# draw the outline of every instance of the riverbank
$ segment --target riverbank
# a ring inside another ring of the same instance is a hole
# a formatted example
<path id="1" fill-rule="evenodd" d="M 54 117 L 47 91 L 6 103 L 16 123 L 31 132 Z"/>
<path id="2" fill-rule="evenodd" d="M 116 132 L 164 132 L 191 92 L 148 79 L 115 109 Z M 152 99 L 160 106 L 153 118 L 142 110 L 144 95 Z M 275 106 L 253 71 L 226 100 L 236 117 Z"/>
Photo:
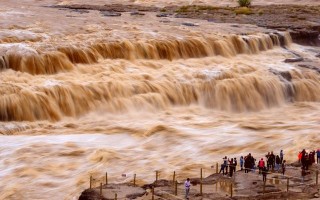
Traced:
<path id="1" fill-rule="evenodd" d="M 253 199 L 309 199 L 318 198 L 320 186 L 316 179 L 316 175 L 320 168 L 319 164 L 312 165 L 305 176 L 303 182 L 301 175 L 301 167 L 299 163 L 291 163 L 287 168 L 285 176 L 278 173 L 271 173 L 267 175 L 267 180 L 265 184 L 262 180 L 262 176 L 258 174 L 257 170 L 245 174 L 244 171 L 238 170 L 232 178 L 225 175 L 214 173 L 207 176 L 202 179 L 198 177 L 196 178 L 191 178 L 191 188 L 189 198 L 198 200 L 207 199 L 221 199 L 219 200 L 230 199 L 246 200 Z M 184 182 L 187 177 L 180 177 L 175 173 L 177 184 L 176 187 L 172 179 L 160 179 L 150 184 L 142 184 L 134 186 L 133 182 L 117 184 L 104 184 L 98 187 L 93 187 L 82 192 L 78 200 L 115 199 L 115 195 L 119 199 L 136 199 L 140 200 L 155 199 L 184 199 Z M 100 180 L 93 180 L 92 183 L 96 182 Z"/>

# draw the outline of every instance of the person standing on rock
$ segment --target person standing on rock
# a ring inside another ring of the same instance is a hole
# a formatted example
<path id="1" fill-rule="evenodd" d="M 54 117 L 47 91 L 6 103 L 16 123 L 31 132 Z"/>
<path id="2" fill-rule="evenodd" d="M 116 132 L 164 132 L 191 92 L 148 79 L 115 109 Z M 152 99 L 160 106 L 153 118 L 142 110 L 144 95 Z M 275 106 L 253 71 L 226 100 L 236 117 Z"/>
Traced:
<path id="1" fill-rule="evenodd" d="M 274 170 L 275 164 L 275 154 L 274 156 L 273 152 L 272 150 L 268 160 L 270 160 L 270 163 L 272 171 Z"/>
<path id="2" fill-rule="evenodd" d="M 283 162 L 284 154 L 282 149 L 281 151 L 280 149 L 280 158 L 282 164 Z"/>
<path id="3" fill-rule="evenodd" d="M 248 173 L 250 169 L 251 170 L 252 170 L 254 166 L 254 159 L 251 155 L 251 153 L 250 153 L 246 156 L 245 161 L 245 173 Z"/>
<path id="4" fill-rule="evenodd" d="M 265 163 L 263 159 L 262 157 L 258 164 L 259 172 L 259 174 L 261 174 L 264 167 L 265 167 Z"/>
<path id="5" fill-rule="evenodd" d="M 235 157 L 234 159 L 234 174 L 236 171 L 237 163 L 237 159 Z"/>
<path id="6" fill-rule="evenodd" d="M 249 162 L 249 158 L 248 157 L 250 156 L 246 155 L 248 156 L 245 156 L 244 161 L 244 165 L 245 171 L 244 169 L 245 173 L 248 173 L 250 166 Z"/>
<path id="7" fill-rule="evenodd" d="M 224 176 L 225 166 L 223 162 L 221 165 L 221 167 L 219 173 L 220 174 L 222 172 Z"/>
<path id="8" fill-rule="evenodd" d="M 309 154 L 307 153 L 305 153 L 305 157 L 304 155 L 305 159 L 305 162 L 304 160 L 305 164 L 305 170 L 308 170 L 309 168 L 310 163 L 309 162 Z"/>
<path id="9" fill-rule="evenodd" d="M 300 164 L 301 163 L 302 157 L 302 152 L 299 152 L 298 156 L 298 160 Z"/>
<path id="10" fill-rule="evenodd" d="M 282 165 L 281 163 L 282 175 L 284 176 L 286 169 L 286 160 L 283 160 Z"/>
<path id="11" fill-rule="evenodd" d="M 304 148 L 301 152 L 301 163 L 303 168 L 306 169 L 306 155 L 305 157 L 306 152 Z"/>
<path id="12" fill-rule="evenodd" d="M 229 174 L 231 178 L 233 176 L 234 168 L 234 160 L 232 157 L 231 160 L 229 162 L 229 172 L 231 174 Z"/>
<path id="13" fill-rule="evenodd" d="M 278 172 L 280 169 L 281 163 L 281 159 L 279 155 L 277 155 L 275 161 L 275 170 Z"/>
<path id="14" fill-rule="evenodd" d="M 243 169 L 244 163 L 244 159 L 242 155 L 240 158 L 240 162 L 241 172 Z"/>
<path id="15" fill-rule="evenodd" d="M 184 184 L 185 186 L 185 198 L 188 199 L 189 199 L 189 194 L 191 185 L 190 180 L 188 177 Z"/>
<path id="16" fill-rule="evenodd" d="M 223 172 L 223 175 L 227 174 L 228 160 L 226 155 L 223 159 L 223 164 L 221 164 L 221 168 L 219 173 Z M 226 170 L 226 174 L 225 172 Z"/>
<path id="17" fill-rule="evenodd" d="M 269 156 L 270 158 L 270 152 L 268 152 L 265 157 L 266 157 L 267 168 L 270 169 L 271 168 L 270 163 Z"/>
<path id="18" fill-rule="evenodd" d="M 224 169 L 223 174 L 226 175 L 228 174 L 228 159 L 226 155 L 223 159 Z"/>
<path id="19" fill-rule="evenodd" d="M 317 155 L 317 164 L 320 164 L 320 149 L 319 149 L 316 151 Z"/>
<path id="20" fill-rule="evenodd" d="M 254 174 L 256 169 L 257 168 L 256 165 L 256 159 L 254 159 L 251 170 Z"/>

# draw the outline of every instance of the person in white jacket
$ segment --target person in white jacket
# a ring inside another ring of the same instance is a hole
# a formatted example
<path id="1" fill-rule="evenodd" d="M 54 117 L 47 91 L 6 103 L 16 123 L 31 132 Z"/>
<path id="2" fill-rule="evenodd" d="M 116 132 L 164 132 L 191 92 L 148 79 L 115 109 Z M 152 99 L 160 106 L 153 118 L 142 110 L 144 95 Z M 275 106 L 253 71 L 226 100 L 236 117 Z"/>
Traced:
<path id="1" fill-rule="evenodd" d="M 188 199 L 189 199 L 189 194 L 191 183 L 190 184 L 190 180 L 188 177 L 184 184 L 185 186 L 185 198 Z"/>

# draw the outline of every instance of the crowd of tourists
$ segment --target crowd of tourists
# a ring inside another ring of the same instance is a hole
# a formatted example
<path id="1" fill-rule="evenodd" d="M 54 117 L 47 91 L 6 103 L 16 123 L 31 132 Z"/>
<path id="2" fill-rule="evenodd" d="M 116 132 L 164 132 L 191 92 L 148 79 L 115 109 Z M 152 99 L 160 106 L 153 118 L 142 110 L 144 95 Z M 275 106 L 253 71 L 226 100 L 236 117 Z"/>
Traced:
<path id="1" fill-rule="evenodd" d="M 303 169 L 308 170 L 309 166 L 310 166 L 316 162 L 319 163 L 320 161 L 320 149 L 319 149 L 316 151 L 311 151 L 308 153 L 304 148 L 298 155 L 298 159 L 301 164 Z"/>
<path id="2" fill-rule="evenodd" d="M 301 172 L 302 182 L 304 182 L 304 177 L 309 173 L 308 170 L 310 166 L 317 162 L 318 165 L 320 162 L 320 149 L 319 149 L 316 151 L 311 151 L 308 153 L 304 148 L 298 155 L 298 160 L 301 164 Z"/>
<path id="3" fill-rule="evenodd" d="M 258 169 L 263 178 L 263 181 L 266 181 L 267 174 L 271 172 L 275 172 L 280 173 L 284 175 L 286 171 L 286 161 L 284 158 L 284 151 L 280 150 L 279 154 L 274 154 L 273 151 L 267 153 L 264 158 L 260 158 L 259 160 L 255 159 L 251 153 L 245 156 L 240 156 L 239 163 L 240 170 L 246 172 L 244 173 L 249 173 L 250 171 L 255 172 L 256 169 Z M 298 160 L 301 164 L 301 170 L 302 182 L 304 179 L 304 177 L 307 173 L 307 171 L 312 164 L 316 163 L 320 164 L 320 149 L 308 152 L 304 149 L 298 154 Z M 219 173 L 224 173 L 222 174 L 227 176 L 232 177 L 237 168 L 238 164 L 237 158 L 228 158 L 226 155 L 223 159 Z M 191 183 L 189 177 L 185 182 L 185 198 L 188 199 Z"/>
<path id="4" fill-rule="evenodd" d="M 276 172 L 280 172 L 284 175 L 286 168 L 286 160 L 284 160 L 284 153 L 282 149 L 279 154 L 275 155 L 272 151 L 267 153 L 265 157 L 258 160 L 258 162 L 256 158 L 255 159 L 251 153 L 245 156 L 241 156 L 239 160 L 240 168 L 241 172 L 243 169 L 246 174 L 250 171 L 256 172 L 254 171 L 258 168 L 260 174 L 266 175 L 269 171 Z M 223 163 L 221 165 L 220 172 L 218 173 L 223 173 L 223 175 L 228 175 L 232 177 L 235 171 L 238 164 L 237 159 L 235 158 L 228 159 L 226 155 L 223 159 Z"/>

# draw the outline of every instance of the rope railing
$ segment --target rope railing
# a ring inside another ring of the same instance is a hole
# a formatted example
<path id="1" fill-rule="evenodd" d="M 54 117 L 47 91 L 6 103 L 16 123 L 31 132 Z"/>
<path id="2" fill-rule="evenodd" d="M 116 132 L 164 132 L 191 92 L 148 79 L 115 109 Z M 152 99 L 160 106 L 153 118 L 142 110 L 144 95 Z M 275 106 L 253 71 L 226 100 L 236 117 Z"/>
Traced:
<path id="1" fill-rule="evenodd" d="M 293 186 L 290 185 L 290 180 L 303 180 L 300 184 L 308 186 L 314 185 L 318 185 L 318 177 L 319 173 L 317 169 L 315 172 L 310 175 L 314 176 L 315 173 L 315 181 L 312 179 L 308 181 L 310 183 L 304 183 L 302 175 L 301 177 L 286 175 L 284 175 L 281 173 L 267 171 L 267 175 L 275 175 L 271 178 L 266 178 L 266 181 L 263 181 L 263 189 L 262 193 L 265 194 L 266 192 L 266 183 L 268 180 L 272 184 L 276 186 L 281 191 L 273 192 L 268 192 L 268 194 L 272 193 L 283 192 L 289 192 L 289 188 Z M 234 194 L 234 190 L 233 181 L 235 180 L 235 176 L 242 170 L 235 170 L 234 174 L 233 179 L 222 179 L 222 177 L 216 177 L 211 184 L 208 180 L 204 181 L 203 178 L 206 173 L 204 169 L 200 167 L 200 178 L 196 178 L 199 182 L 195 185 L 199 184 L 199 190 L 200 195 L 203 195 L 204 191 L 203 185 L 216 185 L 216 188 L 220 184 L 225 184 L 223 188 L 229 188 L 224 192 L 229 194 L 232 197 Z M 181 182 L 181 178 L 177 172 L 178 171 L 174 171 L 172 175 L 172 179 L 167 179 L 168 181 L 172 180 L 172 193 L 162 190 L 156 189 L 162 193 L 160 194 L 165 194 L 171 197 L 176 197 L 173 199 L 182 199 L 178 197 L 179 193 L 179 189 L 178 186 L 184 183 L 184 178 Z M 105 173 L 105 177 L 95 178 L 91 175 L 90 178 L 90 189 L 99 189 L 99 193 L 101 198 L 103 197 L 103 185 L 108 185 L 108 173 Z M 155 188 L 158 184 L 160 180 L 161 171 L 156 169 L 155 174 L 155 181 L 151 184 L 151 191 L 152 199 L 154 199 L 155 193 Z M 250 172 L 248 174 L 259 176 L 258 169 L 250 168 L 242 168 L 243 170 L 246 169 Z M 133 174 L 133 180 L 128 183 L 132 184 L 134 188 L 137 186 L 136 181 L 137 181 L 136 174 Z M 218 167 L 220 163 L 216 163 L 215 173 L 209 173 L 210 175 L 215 174 L 219 174 L 220 172 Z M 116 192 L 114 199 L 128 199 L 125 197 L 119 198 Z M 210 193 L 214 193 L 217 192 L 217 188 L 216 191 L 210 189 Z M 232 166 L 231 164 L 227 166 Z"/>

